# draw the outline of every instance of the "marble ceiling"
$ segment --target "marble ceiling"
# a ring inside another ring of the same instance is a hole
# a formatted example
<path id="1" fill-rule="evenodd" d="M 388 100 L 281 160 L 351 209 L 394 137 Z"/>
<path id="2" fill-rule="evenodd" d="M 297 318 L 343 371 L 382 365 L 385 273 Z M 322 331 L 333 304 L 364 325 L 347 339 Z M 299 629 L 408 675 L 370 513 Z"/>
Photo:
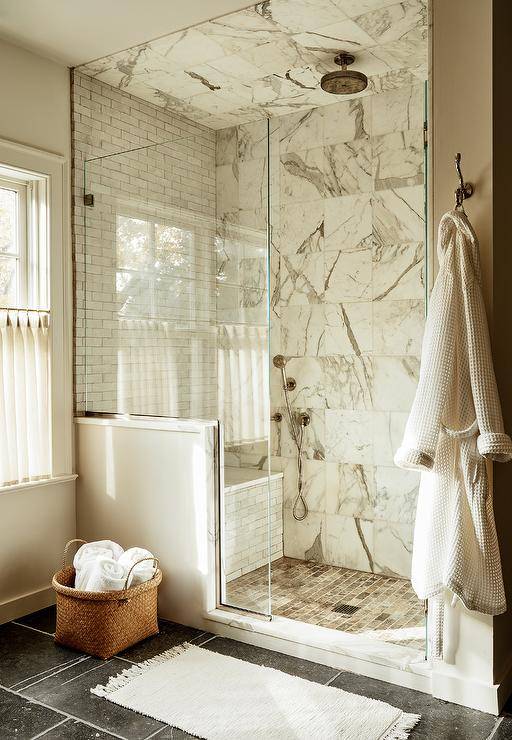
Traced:
<path id="1" fill-rule="evenodd" d="M 321 75 L 337 68 L 332 59 L 341 49 L 350 50 L 357 58 L 353 68 L 365 72 L 370 81 L 367 90 L 351 97 L 358 97 L 427 78 L 427 0 L 307 0 L 267 0 L 248 8 L 80 66 L 79 71 L 162 107 L 171 109 L 211 128 L 216 129 L 338 102 L 339 98 L 324 92 L 319 85 Z"/>

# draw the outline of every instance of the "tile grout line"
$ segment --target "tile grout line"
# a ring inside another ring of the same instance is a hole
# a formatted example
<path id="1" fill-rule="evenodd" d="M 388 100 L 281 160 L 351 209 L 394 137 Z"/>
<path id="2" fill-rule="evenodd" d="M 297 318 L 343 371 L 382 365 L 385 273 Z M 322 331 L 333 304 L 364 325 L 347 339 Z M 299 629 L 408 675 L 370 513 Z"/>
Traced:
<path id="1" fill-rule="evenodd" d="M 41 671 L 13 684 L 8 688 L 18 691 L 23 689 L 24 685 L 36 678 L 47 674 L 46 677 L 50 677 L 57 669 L 67 667 L 71 667 L 76 664 L 82 661 L 85 656 L 78 658 L 74 658 L 70 660 L 52 667 L 43 671 Z"/>
<path id="2" fill-rule="evenodd" d="M 42 737 L 47 733 L 53 730 L 69 721 L 69 718 L 65 717 L 65 718 L 61 720 L 61 721 L 50 727 L 46 728 L 39 733 L 33 736 L 32 736 L 30 740 L 35 740 L 38 738 Z"/>
<path id="3" fill-rule="evenodd" d="M 36 632 L 47 636 L 54 637 L 55 633 L 46 632 L 46 631 L 18 622 L 14 620 L 11 623 L 16 625 Z"/>
<path id="4" fill-rule="evenodd" d="M 338 678 L 343 672 L 344 671 L 340 671 L 337 673 L 327 681 L 324 685 L 326 686 L 330 686 L 332 682 Z"/>
<path id="5" fill-rule="evenodd" d="M 213 635 L 200 643 L 193 643 L 200 647 L 212 641 L 218 637 L 217 635 Z"/>
<path id="6" fill-rule="evenodd" d="M 30 703 L 43 707 L 67 718 L 75 720 L 92 728 L 99 731 L 108 733 L 119 740 L 129 740 L 123 736 L 118 734 L 114 731 L 101 727 L 90 722 L 75 715 L 70 714 L 62 710 L 31 697 L 22 695 L 11 689 L 0 684 L 0 688 L 14 695 L 24 699 Z"/>
<path id="7" fill-rule="evenodd" d="M 55 676 L 64 671 L 90 659 L 89 656 L 80 659 L 71 665 L 63 665 L 60 669 L 49 675 L 44 676 L 33 682 L 29 684 L 23 686 L 15 692 L 21 694 L 21 692 L 43 681 Z"/>
<path id="8" fill-rule="evenodd" d="M 63 682 L 61 686 L 67 685 L 73 681 L 83 677 L 83 676 L 104 666 L 110 664 L 110 660 L 108 661 L 102 662 L 102 663 L 75 676 L 68 680 Z"/>
<path id="9" fill-rule="evenodd" d="M 495 736 L 499 728 L 503 721 L 504 717 L 497 717 L 497 720 L 495 725 L 486 740 L 492 740 Z"/>

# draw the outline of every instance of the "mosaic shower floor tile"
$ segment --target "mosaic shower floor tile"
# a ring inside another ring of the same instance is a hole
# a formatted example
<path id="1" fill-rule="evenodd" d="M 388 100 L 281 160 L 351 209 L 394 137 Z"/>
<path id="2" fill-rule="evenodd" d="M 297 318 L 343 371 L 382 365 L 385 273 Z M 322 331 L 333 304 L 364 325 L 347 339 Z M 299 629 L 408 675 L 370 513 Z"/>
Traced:
<path id="1" fill-rule="evenodd" d="M 363 635 L 374 639 L 424 650 L 425 620 L 423 605 L 416 596 L 408 580 L 389 576 L 341 568 L 311 561 L 305 561 L 284 557 L 272 563 L 272 614 L 279 616 L 355 634 Z M 264 566 L 227 583 L 227 603 L 248 609 L 256 609 L 268 600 L 268 567 Z"/>

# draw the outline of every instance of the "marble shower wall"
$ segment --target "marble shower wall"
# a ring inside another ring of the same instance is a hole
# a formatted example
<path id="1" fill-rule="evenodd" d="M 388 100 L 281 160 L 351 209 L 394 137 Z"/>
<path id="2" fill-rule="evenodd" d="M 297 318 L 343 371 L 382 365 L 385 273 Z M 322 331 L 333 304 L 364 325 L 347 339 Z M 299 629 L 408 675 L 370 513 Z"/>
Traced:
<path id="1" fill-rule="evenodd" d="M 279 190 L 274 194 L 272 264 L 275 283 L 272 304 L 272 353 L 280 352 L 288 358 L 287 372 L 297 380 L 297 388 L 291 395 L 294 410 L 308 410 L 313 421 L 306 431 L 305 494 L 311 512 L 302 523 L 294 520 L 291 510 L 297 489 L 296 452 L 285 420 L 273 431 L 274 468 L 284 471 L 284 553 L 289 557 L 317 559 L 333 565 L 409 577 L 418 475 L 394 467 L 393 454 L 399 444 L 418 378 L 424 314 L 424 213 L 423 130 L 424 84 L 413 84 L 398 89 L 279 118 Z M 278 373 L 273 370 L 271 388 L 272 410 L 286 411 Z"/>

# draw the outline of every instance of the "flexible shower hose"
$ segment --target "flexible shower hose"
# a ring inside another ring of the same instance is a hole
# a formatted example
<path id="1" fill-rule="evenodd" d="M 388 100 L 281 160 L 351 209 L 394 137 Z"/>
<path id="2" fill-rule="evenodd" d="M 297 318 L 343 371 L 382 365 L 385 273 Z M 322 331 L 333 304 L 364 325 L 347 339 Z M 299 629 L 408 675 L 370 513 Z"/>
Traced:
<path id="1" fill-rule="evenodd" d="M 305 427 L 302 423 L 299 431 L 298 452 L 297 466 L 298 470 L 298 494 L 295 499 L 292 511 L 294 518 L 298 521 L 304 520 L 308 514 L 308 507 L 306 502 L 302 493 L 303 481 L 303 473 L 302 468 L 303 464 L 302 455 L 302 449 Z M 297 514 L 297 510 L 299 506 L 302 506 L 303 511 L 302 515 Z"/>

